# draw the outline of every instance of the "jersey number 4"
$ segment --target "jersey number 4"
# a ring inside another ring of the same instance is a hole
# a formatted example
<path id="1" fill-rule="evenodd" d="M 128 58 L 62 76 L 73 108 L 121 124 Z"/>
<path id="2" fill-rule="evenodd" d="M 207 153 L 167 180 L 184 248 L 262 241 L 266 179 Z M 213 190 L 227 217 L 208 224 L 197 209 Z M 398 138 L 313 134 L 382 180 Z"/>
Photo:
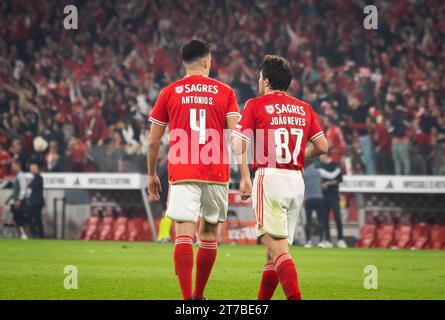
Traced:
<path id="1" fill-rule="evenodd" d="M 297 165 L 298 156 L 300 152 L 303 135 L 303 130 L 296 128 L 291 128 L 290 132 L 285 128 L 280 128 L 275 131 L 276 157 L 277 163 L 284 164 L 288 164 L 292 161 L 294 165 Z M 295 147 L 292 153 L 289 148 L 290 135 L 296 135 Z"/>
<path id="2" fill-rule="evenodd" d="M 199 132 L 199 144 L 205 144 L 206 142 L 206 110 L 204 109 L 190 109 L 190 127 L 192 131 L 196 131 Z M 199 120 L 197 123 L 197 113 L 199 110 Z"/>

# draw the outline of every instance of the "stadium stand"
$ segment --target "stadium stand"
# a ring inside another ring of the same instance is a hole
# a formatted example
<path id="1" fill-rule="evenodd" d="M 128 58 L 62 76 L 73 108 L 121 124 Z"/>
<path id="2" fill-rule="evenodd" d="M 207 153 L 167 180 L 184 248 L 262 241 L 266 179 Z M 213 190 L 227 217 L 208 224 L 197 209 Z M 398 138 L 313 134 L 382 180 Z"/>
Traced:
<path id="1" fill-rule="evenodd" d="M 128 235 L 126 240 L 133 242 L 136 241 L 140 241 L 144 240 L 142 235 L 143 231 L 142 224 L 144 219 L 142 218 L 133 218 L 128 220 Z"/>
<path id="2" fill-rule="evenodd" d="M 119 216 L 121 217 L 118 217 L 114 225 L 113 236 L 113 240 L 116 241 L 124 241 L 127 239 L 128 233 L 128 218 L 124 216 Z"/>
<path id="3" fill-rule="evenodd" d="M 405 218 L 400 222 L 395 231 L 395 238 L 394 245 L 393 247 L 401 249 L 405 249 L 409 247 L 411 243 L 412 239 L 412 235 L 413 229 L 412 224 L 409 219 Z"/>
<path id="4" fill-rule="evenodd" d="M 289 93 L 309 101 L 322 118 L 336 158 L 342 160 L 348 173 L 444 174 L 445 126 L 444 101 L 445 93 L 444 50 L 445 26 L 443 22 L 445 3 L 441 1 L 380 1 L 378 32 L 366 32 L 362 26 L 361 1 L 355 0 L 325 2 L 268 0 L 252 3 L 209 0 L 205 6 L 194 6 L 194 15 L 199 16 L 200 28 L 189 28 L 191 21 L 186 4 L 181 1 L 130 0 L 123 4 L 104 1 L 80 1 L 78 10 L 82 20 L 76 33 L 64 30 L 58 15 L 47 14 L 63 4 L 57 1 L 19 1 L 2 1 L 0 8 L 1 55 L 0 82 L 0 157 L 0 179 L 14 176 L 9 167 L 10 161 L 19 161 L 24 167 L 32 160 L 39 160 L 47 171 L 144 171 L 145 138 L 148 131 L 146 118 L 161 88 L 172 80 L 183 76 L 177 54 L 180 44 L 191 36 L 204 37 L 213 44 L 213 76 L 232 85 L 237 92 L 240 105 L 255 95 L 257 83 L 257 67 L 264 53 L 272 52 L 288 57 L 292 64 L 294 79 Z M 33 137 L 42 137 L 47 143 L 33 146 Z M 404 147 L 407 140 L 411 145 L 410 151 Z"/>
<path id="5" fill-rule="evenodd" d="M 413 232 L 413 237 L 412 248 L 415 249 L 424 249 L 428 247 L 430 240 L 430 234 L 431 226 L 423 222 L 415 225 Z"/>
<path id="6" fill-rule="evenodd" d="M 112 215 L 108 215 L 104 217 L 100 223 L 99 232 L 99 239 L 97 240 L 112 240 L 115 220 Z"/>
<path id="7" fill-rule="evenodd" d="M 441 249 L 445 249 L 445 225 L 434 225 L 431 230 L 431 240 L 429 248 L 432 249 L 440 250 Z"/>
<path id="8" fill-rule="evenodd" d="M 364 248 L 369 248 L 374 247 L 377 237 L 377 230 L 378 230 L 376 221 L 372 218 L 368 218 L 366 222 L 362 227 L 360 231 L 360 236 L 356 244 L 357 247 Z"/>
<path id="9" fill-rule="evenodd" d="M 99 237 L 99 233 L 100 217 L 98 216 L 91 216 L 91 217 L 87 219 L 85 223 L 84 228 L 81 234 L 81 239 L 84 240 L 97 240 Z"/>
<path id="10" fill-rule="evenodd" d="M 392 219 L 388 219 L 383 223 L 381 224 L 377 231 L 377 238 L 375 246 L 379 248 L 389 248 L 393 245 L 395 233 L 395 227 L 394 223 Z"/>

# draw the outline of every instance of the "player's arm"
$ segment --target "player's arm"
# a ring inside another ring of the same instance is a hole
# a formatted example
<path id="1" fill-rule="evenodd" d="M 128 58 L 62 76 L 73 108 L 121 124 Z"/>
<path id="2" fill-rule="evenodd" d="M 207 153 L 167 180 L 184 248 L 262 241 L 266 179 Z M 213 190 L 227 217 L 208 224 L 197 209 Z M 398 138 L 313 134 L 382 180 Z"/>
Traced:
<path id="1" fill-rule="evenodd" d="M 311 107 L 309 110 L 310 123 L 309 132 L 309 137 L 308 142 L 306 146 L 305 153 L 305 158 L 314 158 L 319 156 L 328 152 L 328 143 L 326 139 L 323 131 L 320 125 L 316 114 Z"/>
<path id="2" fill-rule="evenodd" d="M 316 139 L 312 141 L 309 141 L 307 145 L 306 146 L 305 153 L 305 157 L 308 158 L 314 158 L 319 156 L 328 152 L 328 143 L 324 135 L 322 135 Z"/>
<path id="3" fill-rule="evenodd" d="M 240 182 L 240 193 L 242 200 L 247 200 L 251 196 L 252 190 L 252 186 L 248 164 L 247 157 L 247 142 L 241 138 L 235 135 L 232 135 L 231 140 L 232 151 L 235 157 L 235 159 L 239 167 L 241 177 Z"/>
<path id="4" fill-rule="evenodd" d="M 160 181 L 156 173 L 156 168 L 161 144 L 161 140 L 165 132 L 168 120 L 168 116 L 165 90 L 163 88 L 156 102 L 149 119 L 152 123 L 148 140 L 147 154 L 148 176 L 148 192 L 151 200 L 160 200 L 159 192 L 162 192 Z"/>
<path id="5" fill-rule="evenodd" d="M 250 173 L 247 162 L 247 142 L 244 140 L 232 134 L 231 141 L 232 151 L 239 166 L 241 177 L 241 179 L 250 179 Z M 234 117 L 236 116 L 232 116 L 227 118 L 227 125 L 230 130 L 234 130 L 236 126 L 240 116 Z"/>
<path id="6" fill-rule="evenodd" d="M 231 116 L 227 116 L 226 119 L 226 124 L 227 128 L 231 130 L 235 129 L 237 123 L 240 118 L 240 115 L 235 115 Z"/>
<path id="7" fill-rule="evenodd" d="M 229 95 L 226 111 L 226 127 L 232 131 L 233 130 L 234 130 L 237 124 L 241 117 L 235 94 L 233 90 L 230 90 Z"/>
<path id="8" fill-rule="evenodd" d="M 243 111 L 243 115 L 240 121 L 237 123 L 232 131 L 231 138 L 231 143 L 232 151 L 238 164 L 241 176 L 240 185 L 240 194 L 242 199 L 245 200 L 251 196 L 252 190 L 252 183 L 250 177 L 250 173 L 248 165 L 248 158 L 247 156 L 248 144 L 253 136 L 253 131 L 255 127 L 254 116 L 254 110 L 248 101 L 245 106 Z"/>
<path id="9" fill-rule="evenodd" d="M 151 127 L 150 134 L 148 138 L 147 162 L 148 166 L 148 191 L 149 195 L 152 200 L 159 200 L 160 196 L 159 194 L 162 190 L 161 186 L 160 181 L 156 173 L 156 169 L 158 157 L 161 144 L 161 140 L 165 132 L 166 127 L 153 123 Z"/>

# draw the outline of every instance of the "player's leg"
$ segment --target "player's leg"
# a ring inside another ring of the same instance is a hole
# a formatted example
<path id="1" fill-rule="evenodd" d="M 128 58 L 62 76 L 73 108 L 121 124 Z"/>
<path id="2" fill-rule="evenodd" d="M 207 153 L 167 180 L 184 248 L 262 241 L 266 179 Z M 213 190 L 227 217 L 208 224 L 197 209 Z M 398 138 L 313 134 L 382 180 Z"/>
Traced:
<path id="1" fill-rule="evenodd" d="M 266 254 L 266 263 L 263 269 L 258 296 L 258 300 L 269 300 L 272 298 L 275 291 L 279 283 L 279 280 L 276 274 L 273 261 L 271 256 L 268 251 Z"/>
<path id="2" fill-rule="evenodd" d="M 199 234 L 200 242 L 197 256 L 196 269 L 195 288 L 194 295 L 196 299 L 202 299 L 206 285 L 208 281 L 217 256 L 218 242 L 218 223 L 226 220 L 226 218 L 228 207 L 228 186 L 224 185 L 210 184 L 202 184 L 201 187 L 202 188 L 201 207 L 203 219 L 202 218 Z"/>
<path id="3" fill-rule="evenodd" d="M 211 273 L 217 254 L 218 242 L 217 244 L 218 228 L 218 223 L 214 224 L 210 223 L 203 219 L 201 221 L 199 235 L 199 247 L 197 255 L 196 265 L 196 269 L 195 288 L 194 294 L 195 298 L 201 300 L 203 297 L 203 293 Z"/>
<path id="4" fill-rule="evenodd" d="M 259 289 L 258 296 L 258 300 L 270 300 L 272 297 L 279 282 L 274 269 L 273 262 L 271 255 L 267 251 L 266 256 L 266 262 L 263 268 L 262 276 Z M 260 199 L 259 195 L 262 195 L 262 189 L 263 183 L 260 187 L 260 183 L 264 178 L 264 169 L 259 169 L 256 174 L 253 182 L 252 199 L 253 212 L 257 223 L 257 228 L 258 228 L 260 208 L 260 204 L 259 203 Z M 258 237 L 260 244 L 262 238 Z"/>
<path id="5" fill-rule="evenodd" d="M 189 299 L 192 295 L 192 274 L 194 257 L 193 248 L 193 238 L 195 233 L 197 220 L 199 216 L 201 191 L 199 187 L 193 184 L 180 184 L 178 185 L 171 185 L 169 192 L 169 198 L 166 215 L 168 217 L 175 221 L 174 225 L 176 235 L 174 253 L 174 257 L 175 271 L 179 281 L 183 298 L 184 300 Z"/>
<path id="6" fill-rule="evenodd" d="M 280 282 L 288 300 L 301 300 L 301 295 L 298 283 L 297 271 L 289 251 L 288 238 L 282 239 L 274 237 L 266 233 L 261 239 L 267 248 L 274 262 L 274 266 L 277 277 Z"/>
<path id="7" fill-rule="evenodd" d="M 181 222 L 175 221 L 175 231 L 176 235 L 174 253 L 174 257 L 175 271 L 179 281 L 183 298 L 185 300 L 189 299 L 192 295 L 192 274 L 194 258 L 193 245 L 193 236 L 195 232 L 195 224 L 188 222 Z"/>
<path id="8" fill-rule="evenodd" d="M 291 223 L 295 229 L 298 215 L 300 213 L 304 192 L 304 183 L 300 175 L 286 171 L 269 170 L 257 172 L 258 183 L 257 190 L 255 190 L 255 204 L 254 211 L 256 211 L 257 229 L 258 236 L 262 237 L 262 242 L 266 245 L 268 252 L 272 258 L 275 271 L 278 278 L 288 299 L 301 299 L 301 295 L 299 290 L 296 269 L 292 259 L 289 253 L 289 242 L 292 243 L 294 232 L 289 223 Z"/>

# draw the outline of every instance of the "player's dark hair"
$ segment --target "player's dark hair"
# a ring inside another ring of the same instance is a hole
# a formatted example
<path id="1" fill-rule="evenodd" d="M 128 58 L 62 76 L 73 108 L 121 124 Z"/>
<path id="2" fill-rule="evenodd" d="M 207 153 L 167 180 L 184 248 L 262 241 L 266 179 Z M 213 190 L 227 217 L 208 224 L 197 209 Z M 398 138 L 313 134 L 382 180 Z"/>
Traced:
<path id="1" fill-rule="evenodd" d="M 292 80 L 292 75 L 291 68 L 289 62 L 285 59 L 281 57 L 274 55 L 266 55 L 260 67 L 263 77 L 263 79 L 269 79 L 270 89 L 275 90 L 286 91 L 290 85 Z"/>
<path id="2" fill-rule="evenodd" d="M 181 50 L 182 52 L 182 58 L 185 63 L 191 63 L 197 60 L 207 56 L 210 54 L 210 47 L 208 43 L 208 42 L 201 40 L 194 39 L 187 42 L 183 45 Z"/>

